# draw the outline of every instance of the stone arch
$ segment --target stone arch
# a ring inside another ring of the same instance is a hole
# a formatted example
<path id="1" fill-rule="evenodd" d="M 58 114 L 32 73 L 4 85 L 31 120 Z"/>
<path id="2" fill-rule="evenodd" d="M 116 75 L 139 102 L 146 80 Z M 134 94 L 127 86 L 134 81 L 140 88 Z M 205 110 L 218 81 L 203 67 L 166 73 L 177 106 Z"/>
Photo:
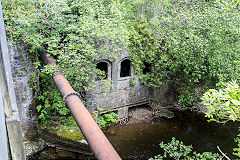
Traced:
<path id="1" fill-rule="evenodd" d="M 120 77 L 131 77 L 133 71 L 131 62 L 128 58 L 124 58 L 124 59 L 120 61 L 120 74 L 119 72 Z"/>
<path id="2" fill-rule="evenodd" d="M 100 70 L 105 72 L 106 74 L 105 78 L 103 79 L 110 79 L 111 77 L 112 72 L 111 74 L 112 67 L 111 62 L 107 60 L 99 60 L 96 64 L 96 68 Z"/>

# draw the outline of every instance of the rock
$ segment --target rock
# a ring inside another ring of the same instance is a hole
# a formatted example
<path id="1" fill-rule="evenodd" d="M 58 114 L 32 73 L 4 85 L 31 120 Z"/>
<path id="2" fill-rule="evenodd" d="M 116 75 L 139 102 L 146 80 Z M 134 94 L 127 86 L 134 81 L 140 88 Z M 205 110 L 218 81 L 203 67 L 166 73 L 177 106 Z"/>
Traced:
<path id="1" fill-rule="evenodd" d="M 24 142 L 24 146 L 27 158 L 28 157 L 30 157 L 37 152 L 43 149 L 46 145 L 43 139 L 39 138 L 38 135 L 37 131 L 35 130 L 28 130 L 26 134 L 25 133 Z"/>
<path id="2" fill-rule="evenodd" d="M 207 110 L 206 106 L 202 105 L 201 103 L 197 103 L 196 106 L 199 111 L 203 113 L 207 112 Z"/>
<path id="3" fill-rule="evenodd" d="M 39 133 L 39 136 L 47 142 L 48 142 L 48 145 L 52 145 L 58 148 L 64 149 L 64 150 L 72 152 L 81 153 L 88 155 L 92 155 L 92 152 L 86 141 L 83 136 L 80 132 L 72 129 L 72 132 L 63 126 L 56 126 L 55 129 L 48 130 L 42 131 L 44 130 L 39 130 L 38 135 Z"/>
<path id="4" fill-rule="evenodd" d="M 154 108 L 152 109 L 154 117 L 160 118 L 159 117 L 173 118 L 174 117 L 174 113 L 173 112 L 168 110 L 169 109 L 163 108 Z"/>
<path id="5" fill-rule="evenodd" d="M 36 153 L 37 152 L 43 149 L 45 145 L 45 142 L 41 139 L 39 139 L 35 141 L 24 141 L 24 146 L 27 158 L 28 157 L 29 157 Z"/>
<path id="6" fill-rule="evenodd" d="M 56 157 L 56 153 L 54 148 L 47 148 L 40 153 L 40 157 L 46 159 L 54 159 Z"/>
<path id="7" fill-rule="evenodd" d="M 132 110 L 130 107 L 129 113 L 131 116 L 128 121 L 127 123 L 129 124 L 136 123 L 148 122 L 152 120 L 153 120 L 154 116 L 153 118 L 152 113 L 147 107 L 148 106 L 144 106 L 144 107 L 133 108 Z"/>

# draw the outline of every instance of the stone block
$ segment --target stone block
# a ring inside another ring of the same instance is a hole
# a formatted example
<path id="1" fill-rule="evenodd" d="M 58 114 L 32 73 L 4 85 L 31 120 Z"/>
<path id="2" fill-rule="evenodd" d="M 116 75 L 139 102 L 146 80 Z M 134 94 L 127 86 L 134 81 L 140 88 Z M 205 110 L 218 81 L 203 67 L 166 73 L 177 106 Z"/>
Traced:
<path id="1" fill-rule="evenodd" d="M 122 107 L 124 108 L 120 108 L 116 111 L 118 111 L 118 115 L 119 119 L 126 118 L 128 118 L 128 107 Z"/>

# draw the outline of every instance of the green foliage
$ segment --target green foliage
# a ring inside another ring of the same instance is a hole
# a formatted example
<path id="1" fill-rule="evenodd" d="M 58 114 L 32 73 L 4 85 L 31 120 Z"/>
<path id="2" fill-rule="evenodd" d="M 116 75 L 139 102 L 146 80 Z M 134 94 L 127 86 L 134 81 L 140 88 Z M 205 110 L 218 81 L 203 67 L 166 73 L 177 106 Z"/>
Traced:
<path id="1" fill-rule="evenodd" d="M 68 117 L 65 119 L 61 120 L 61 124 L 62 124 L 68 128 L 69 129 L 71 129 L 80 130 L 75 120 L 71 115 L 70 117 Z"/>
<path id="2" fill-rule="evenodd" d="M 45 132 L 49 132 L 51 134 L 56 135 L 63 139 L 69 139 L 75 141 L 80 141 L 84 139 L 84 137 L 82 133 L 79 128 L 75 126 L 74 121 L 69 116 L 64 123 L 64 124 L 54 124 L 50 122 L 49 121 L 45 123 L 41 123 L 39 127 L 39 129 L 41 129 L 45 131 Z M 65 123 L 66 121 L 67 123 L 66 125 Z"/>
<path id="3" fill-rule="evenodd" d="M 77 92 L 83 93 L 90 88 L 95 86 L 95 81 L 96 77 L 100 77 L 104 78 L 104 73 L 98 70 L 95 63 L 98 59 L 99 55 L 109 53 L 112 57 L 120 50 L 122 45 L 127 46 L 128 41 L 126 24 L 128 20 L 124 20 L 125 12 L 124 4 L 117 0 L 106 1 L 104 0 L 66 0 L 62 1 L 54 0 L 42 0 L 38 1 L 28 0 L 3 0 L 2 3 L 7 34 L 10 40 L 18 44 L 23 43 L 27 45 L 31 54 L 35 69 L 30 78 L 29 82 L 32 86 L 38 106 L 37 107 L 39 114 L 38 120 L 45 121 L 57 116 L 68 116 L 69 110 L 63 106 L 61 97 L 49 75 L 55 74 L 56 68 L 48 65 L 43 67 L 39 60 L 41 56 L 40 51 L 47 52 L 54 57 L 63 74 Z"/>
<path id="4" fill-rule="evenodd" d="M 170 158 L 171 157 L 175 159 L 180 159 L 181 157 L 185 157 L 191 152 L 192 148 L 192 146 L 186 146 L 181 142 L 177 140 L 173 137 L 171 142 L 167 143 L 169 144 L 164 144 L 162 141 L 160 144 L 160 148 L 162 148 L 166 154 L 165 153 L 163 157 L 166 158 L 168 153 Z"/>
<path id="5" fill-rule="evenodd" d="M 206 106 L 207 110 L 205 114 L 206 117 L 210 118 L 210 121 L 225 122 L 229 120 L 235 121 L 240 119 L 240 89 L 236 81 L 231 81 L 233 82 L 226 83 L 222 83 L 222 89 L 217 90 L 213 89 L 208 90 L 203 96 L 201 99 L 202 100 L 202 104 Z"/>
<path id="6" fill-rule="evenodd" d="M 216 4 L 220 5 L 218 6 L 224 9 L 230 10 L 234 9 L 239 10 L 240 2 L 239 0 L 216 0 L 216 2 L 215 0 Z"/>
<path id="7" fill-rule="evenodd" d="M 234 81 L 226 83 L 221 83 L 219 84 L 221 89 L 215 90 L 217 89 L 211 89 L 206 92 L 201 99 L 202 100 L 202 104 L 206 106 L 207 110 L 205 113 L 206 118 L 207 117 L 211 119 L 208 121 L 215 121 L 219 122 L 224 123 L 230 120 L 235 121 L 239 121 L 240 117 L 240 90 L 239 85 L 235 82 L 237 81 Z M 240 157 L 240 133 L 236 139 L 235 137 L 235 142 L 237 143 L 238 147 L 233 149 L 233 155 Z"/>
<path id="8" fill-rule="evenodd" d="M 240 42 L 240 14 L 235 10 L 228 11 L 218 7 L 209 2 L 201 1 L 173 1 L 169 0 L 165 1 L 159 1 L 155 0 L 151 1 L 144 0 L 133 8 L 134 15 L 136 19 L 129 27 L 129 35 L 130 43 L 128 48 L 132 58 L 136 71 L 140 76 L 141 81 L 146 85 L 150 87 L 156 87 L 172 79 L 176 84 L 179 97 L 179 104 L 186 106 L 192 106 L 199 100 L 199 96 L 203 92 L 205 88 L 210 88 L 215 86 L 215 84 L 221 81 L 228 81 L 234 79 L 239 81 L 239 69 L 234 62 L 239 60 Z M 143 75 L 144 62 L 150 64 L 151 71 Z"/>
<path id="9" fill-rule="evenodd" d="M 39 51 L 46 51 L 56 59 L 57 64 L 66 78 L 77 92 L 83 93 L 96 85 L 95 79 L 104 79 L 105 73 L 96 68 L 96 62 L 102 54 L 110 54 L 112 61 L 119 54 L 123 47 L 127 47 L 133 63 L 142 83 L 149 87 L 157 87 L 168 81 L 174 81 L 177 88 L 179 103 L 184 106 L 191 106 L 199 101 L 199 96 L 207 89 L 214 87 L 216 83 L 223 81 L 228 81 L 234 79 L 239 81 L 238 76 L 240 69 L 235 63 L 239 61 L 240 41 L 240 15 L 237 10 L 233 9 L 228 10 L 218 6 L 222 2 L 227 2 L 235 8 L 239 5 L 237 1 L 199 1 L 195 0 L 189 1 L 185 0 L 181 1 L 166 0 L 162 1 L 154 0 L 137 0 L 133 1 L 123 0 L 65 0 L 61 1 L 57 0 L 42 0 L 38 1 L 30 0 L 3 0 L 2 2 L 7 34 L 10 39 L 19 44 L 23 43 L 27 45 L 31 54 L 35 70 L 31 75 L 30 82 L 33 86 L 34 93 L 37 100 L 40 120 L 46 120 L 56 115 L 68 116 L 69 111 L 63 107 L 60 101 L 60 95 L 49 76 L 56 72 L 56 68 L 51 66 L 42 67 L 39 59 L 41 55 Z M 150 67 L 150 72 L 143 73 L 147 63 Z M 135 80 L 131 79 L 131 85 L 135 85 Z"/>
<path id="10" fill-rule="evenodd" d="M 224 158 L 220 155 L 217 153 L 207 152 L 199 153 L 193 152 L 193 156 L 189 156 L 188 155 L 187 160 L 224 160 Z"/>
<path id="11" fill-rule="evenodd" d="M 240 133 L 237 137 L 236 139 L 235 137 L 235 142 L 236 142 L 238 147 L 237 148 L 233 148 L 233 152 L 234 150 L 233 155 L 239 156 L 237 157 L 240 157 Z"/>
<path id="12" fill-rule="evenodd" d="M 130 81 L 130 86 L 133 86 L 131 87 L 135 86 L 136 82 L 136 77 L 134 76 L 133 75 Z"/>
<path id="13" fill-rule="evenodd" d="M 37 97 L 38 102 L 39 104 L 36 109 L 39 113 L 38 119 L 42 121 L 45 121 L 49 119 L 52 119 L 57 116 L 68 116 L 70 112 L 69 109 L 64 106 L 63 103 L 61 95 L 59 91 L 53 82 L 50 76 L 47 74 L 42 73 L 40 76 L 41 80 L 40 82 L 41 90 L 40 94 Z"/>
<path id="14" fill-rule="evenodd" d="M 162 142 L 160 143 L 160 147 L 164 150 L 164 154 L 162 156 L 161 154 L 149 159 L 150 160 L 159 160 L 173 158 L 171 159 L 177 160 L 181 159 L 188 160 L 218 160 L 224 158 L 217 153 L 207 152 L 200 153 L 194 152 L 193 152 L 191 156 L 189 155 L 192 151 L 192 146 L 187 146 L 183 144 L 183 142 L 177 140 L 173 137 L 171 142 L 167 143 L 169 144 L 165 144 Z"/>
<path id="15" fill-rule="evenodd" d="M 113 124 L 118 118 L 118 114 L 115 113 L 115 112 L 108 110 L 108 112 L 103 114 L 98 115 L 97 122 L 97 124 L 101 127 L 109 126 Z M 98 111 L 103 111 L 103 108 L 98 108 Z"/>

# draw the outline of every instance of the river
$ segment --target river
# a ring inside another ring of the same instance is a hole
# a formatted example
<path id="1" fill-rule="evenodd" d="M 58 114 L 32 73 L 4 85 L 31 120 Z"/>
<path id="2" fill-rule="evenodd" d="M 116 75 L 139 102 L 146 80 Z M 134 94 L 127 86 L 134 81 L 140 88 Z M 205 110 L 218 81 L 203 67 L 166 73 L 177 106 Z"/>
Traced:
<path id="1" fill-rule="evenodd" d="M 217 146 L 231 158 L 236 158 L 232 156 L 232 149 L 237 146 L 234 140 L 238 132 L 239 123 L 228 122 L 224 125 L 213 122 L 207 122 L 206 118 L 202 115 L 197 114 L 189 111 L 178 111 L 173 113 L 176 115 L 171 119 L 164 118 L 154 119 L 153 121 L 134 124 L 123 125 L 123 126 L 116 125 L 105 128 L 103 130 L 105 134 L 114 147 L 123 159 L 130 159 L 134 160 L 147 159 L 156 155 L 160 153 L 161 151 L 159 144 L 162 140 L 165 144 L 166 143 L 170 142 L 172 137 L 176 137 L 176 139 L 183 141 L 185 145 L 192 145 L 194 150 L 198 152 L 208 152 L 206 151 L 218 152 Z M 92 159 L 89 157 L 83 158 L 74 158 L 77 159 Z"/>

